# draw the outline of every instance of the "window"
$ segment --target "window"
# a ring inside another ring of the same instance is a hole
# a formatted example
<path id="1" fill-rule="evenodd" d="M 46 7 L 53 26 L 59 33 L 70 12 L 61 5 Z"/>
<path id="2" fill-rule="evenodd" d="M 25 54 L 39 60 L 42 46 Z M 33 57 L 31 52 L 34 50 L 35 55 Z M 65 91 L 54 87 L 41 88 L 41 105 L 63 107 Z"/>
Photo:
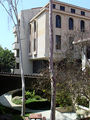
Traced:
<path id="1" fill-rule="evenodd" d="M 36 21 L 34 21 L 34 32 L 36 32 Z"/>
<path id="2" fill-rule="evenodd" d="M 31 41 L 29 39 L 29 53 L 31 53 Z"/>
<path id="3" fill-rule="evenodd" d="M 72 18 L 69 18 L 69 30 L 73 30 L 74 28 L 74 22 Z"/>
<path id="4" fill-rule="evenodd" d="M 31 33 L 31 23 L 30 25 L 30 35 Z"/>
<path id="5" fill-rule="evenodd" d="M 61 11 L 65 11 L 65 7 L 64 6 L 60 6 L 60 9 Z"/>
<path id="6" fill-rule="evenodd" d="M 16 63 L 16 69 L 19 69 L 19 63 Z"/>
<path id="7" fill-rule="evenodd" d="M 81 15 L 85 16 L 85 12 L 83 11 L 81 11 Z"/>
<path id="8" fill-rule="evenodd" d="M 87 59 L 90 59 L 90 46 L 87 46 Z"/>
<path id="9" fill-rule="evenodd" d="M 19 48 L 17 51 L 17 57 L 19 57 Z"/>
<path id="10" fill-rule="evenodd" d="M 54 10 L 56 7 L 56 5 L 54 4 L 52 6 Z"/>
<path id="11" fill-rule="evenodd" d="M 58 15 L 56 15 L 56 26 L 57 28 L 61 28 L 61 17 Z"/>
<path id="12" fill-rule="evenodd" d="M 69 37 L 69 49 L 72 50 L 74 49 L 74 45 L 73 44 L 74 38 L 73 37 Z"/>
<path id="13" fill-rule="evenodd" d="M 71 7 L 71 13 L 74 13 L 75 15 L 75 9 L 72 9 Z"/>
<path id="14" fill-rule="evenodd" d="M 56 50 L 60 50 L 61 48 L 61 36 L 60 35 L 56 35 Z"/>
<path id="15" fill-rule="evenodd" d="M 34 37 L 34 51 L 36 51 L 36 39 Z"/>
<path id="16" fill-rule="evenodd" d="M 82 19 L 80 22 L 80 26 L 81 32 L 85 32 L 85 23 Z"/>

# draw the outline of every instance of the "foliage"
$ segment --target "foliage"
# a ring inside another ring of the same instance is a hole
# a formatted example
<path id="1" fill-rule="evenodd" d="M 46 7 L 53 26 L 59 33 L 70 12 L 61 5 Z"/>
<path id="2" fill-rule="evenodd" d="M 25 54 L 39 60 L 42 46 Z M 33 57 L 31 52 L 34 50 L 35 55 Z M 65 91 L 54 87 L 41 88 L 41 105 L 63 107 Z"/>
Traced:
<path id="1" fill-rule="evenodd" d="M 89 103 L 85 97 L 78 96 L 76 100 L 77 104 L 80 105 L 87 107 L 89 107 Z"/>
<path id="2" fill-rule="evenodd" d="M 3 49 L 0 45 L 0 72 L 11 72 L 9 71 L 15 67 L 15 62 L 14 53 L 11 53 L 13 52 L 7 49 Z"/>
<path id="3" fill-rule="evenodd" d="M 56 94 L 56 105 L 60 106 L 58 107 L 63 107 L 72 106 L 72 100 L 70 95 L 67 91 L 66 93 L 63 89 L 63 91 L 61 91 L 57 93 Z"/>
<path id="4" fill-rule="evenodd" d="M 90 100 L 90 70 L 88 67 L 86 71 L 87 72 L 82 72 L 81 67 L 81 60 L 77 60 L 72 58 L 68 55 L 68 58 L 67 59 L 63 59 L 63 60 L 59 62 L 59 61 L 54 63 L 54 70 L 56 81 L 57 86 L 56 87 L 56 91 L 57 95 L 56 96 L 56 100 L 57 104 L 61 104 L 61 106 L 64 106 L 64 103 L 66 106 L 66 101 L 70 100 L 71 101 L 70 103 L 74 102 L 73 103 L 73 107 L 75 105 L 76 99 L 79 96 L 77 95 L 81 96 L 85 96 L 88 101 Z M 46 78 L 48 82 L 47 83 L 51 82 L 50 81 L 49 76 L 49 72 L 47 68 L 46 67 L 46 71 L 45 68 L 43 72 L 42 72 L 44 77 Z M 43 82 L 42 80 L 42 86 L 43 84 L 44 82 L 45 84 L 45 81 Z M 46 90 L 46 91 L 50 91 L 48 90 L 50 89 Z M 67 104 L 68 106 L 68 101 Z"/>
<path id="5" fill-rule="evenodd" d="M 25 92 L 26 102 L 25 101 L 26 107 L 29 107 L 31 109 L 49 109 L 50 107 L 50 102 L 47 101 L 47 99 L 43 98 L 35 93 L 35 90 L 31 91 L 29 91 L 29 90 Z M 22 97 L 14 97 L 12 101 L 16 104 L 21 104 L 22 103 L 21 98 Z"/>
<path id="6" fill-rule="evenodd" d="M 27 91 L 26 90 L 25 95 L 26 99 L 33 98 L 35 97 L 35 90 L 31 91 L 33 92 Z"/>

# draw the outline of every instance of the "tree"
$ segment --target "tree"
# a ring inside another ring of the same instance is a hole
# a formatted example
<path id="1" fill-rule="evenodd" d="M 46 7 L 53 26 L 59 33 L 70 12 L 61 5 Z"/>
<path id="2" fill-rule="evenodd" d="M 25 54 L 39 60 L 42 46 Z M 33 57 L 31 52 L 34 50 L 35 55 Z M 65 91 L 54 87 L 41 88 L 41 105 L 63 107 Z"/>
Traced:
<path id="1" fill-rule="evenodd" d="M 20 53 L 19 51 L 20 57 L 20 66 L 21 72 L 22 86 L 22 110 L 21 115 L 24 116 L 25 114 L 25 83 L 24 76 L 23 67 L 22 52 L 21 46 L 20 33 L 19 25 L 18 14 L 18 6 L 19 0 L 0 0 L 0 3 L 3 7 L 13 22 L 14 26 L 17 26 L 17 34 L 16 32 L 17 36 L 17 40 L 19 41 L 19 45 Z M 8 3 L 8 7 L 7 5 Z"/>
<path id="2" fill-rule="evenodd" d="M 13 53 L 11 53 L 13 52 L 7 49 L 3 49 L 0 45 L 0 72 L 11 72 L 11 69 L 14 69 L 15 65 L 15 58 Z"/>
<path id="3" fill-rule="evenodd" d="M 54 44 L 53 39 L 53 29 L 52 16 L 52 4 L 53 0 L 50 0 L 49 7 L 49 32 L 50 44 L 50 48 L 49 55 L 50 53 L 49 60 L 49 69 L 50 73 L 51 87 L 51 114 L 50 118 L 51 120 L 55 120 L 55 107 L 56 93 L 56 82 L 54 74 L 53 63 L 53 42 Z"/>

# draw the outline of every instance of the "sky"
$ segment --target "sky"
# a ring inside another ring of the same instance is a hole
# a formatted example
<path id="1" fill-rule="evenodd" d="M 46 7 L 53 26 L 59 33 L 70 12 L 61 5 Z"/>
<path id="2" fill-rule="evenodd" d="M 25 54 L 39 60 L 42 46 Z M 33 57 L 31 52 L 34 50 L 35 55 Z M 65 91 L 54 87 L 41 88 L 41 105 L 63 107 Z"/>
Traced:
<path id="1" fill-rule="evenodd" d="M 14 26 L 10 18 L 10 16 L 9 18 L 6 12 L 0 4 L 0 46 L 2 46 L 4 48 L 9 48 L 7 49 L 12 50 L 12 45 L 14 42 L 14 36 L 12 30 L 13 32 L 13 26 Z M 19 8 L 19 12 L 23 9 L 28 9 L 36 7 L 41 7 L 48 3 L 50 1 L 48 0 L 20 0 Z M 90 0 L 58 0 L 66 3 L 68 3 L 78 6 L 90 9 Z"/>

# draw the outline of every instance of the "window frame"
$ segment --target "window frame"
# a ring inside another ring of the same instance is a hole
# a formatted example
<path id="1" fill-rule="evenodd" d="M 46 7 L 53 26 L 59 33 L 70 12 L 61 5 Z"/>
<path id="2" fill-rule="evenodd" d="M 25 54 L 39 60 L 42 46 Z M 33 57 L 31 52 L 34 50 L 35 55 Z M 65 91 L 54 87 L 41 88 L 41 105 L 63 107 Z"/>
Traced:
<path id="1" fill-rule="evenodd" d="M 61 50 L 61 35 L 56 35 L 56 44 L 55 49 L 58 50 L 56 51 Z M 58 42 L 58 40 L 59 40 L 59 41 Z M 59 43 L 59 44 L 58 45 L 58 43 Z"/>
<path id="2" fill-rule="evenodd" d="M 74 19 L 70 17 L 69 20 L 69 30 L 74 30 Z"/>
<path id="3" fill-rule="evenodd" d="M 36 19 L 34 22 L 34 32 L 36 32 Z"/>
<path id="4" fill-rule="evenodd" d="M 55 9 L 56 9 L 56 4 L 52 4 L 52 8 Z"/>
<path id="5" fill-rule="evenodd" d="M 19 69 L 20 68 L 20 64 L 18 63 L 16 63 L 16 69 Z"/>
<path id="6" fill-rule="evenodd" d="M 71 13 L 75 14 L 75 12 L 76 12 L 74 8 L 71 8 Z"/>
<path id="7" fill-rule="evenodd" d="M 34 53 L 36 50 L 36 38 L 34 38 Z"/>
<path id="8" fill-rule="evenodd" d="M 56 15 L 56 28 L 61 28 L 61 16 L 60 15 Z"/>
<path id="9" fill-rule="evenodd" d="M 65 6 L 60 6 L 60 10 L 62 11 L 65 11 Z"/>
<path id="10" fill-rule="evenodd" d="M 81 15 L 84 16 L 85 16 L 85 11 L 81 11 Z"/>
<path id="11" fill-rule="evenodd" d="M 80 28 L 81 32 L 85 32 L 85 22 L 86 21 L 82 20 L 80 22 Z"/>

